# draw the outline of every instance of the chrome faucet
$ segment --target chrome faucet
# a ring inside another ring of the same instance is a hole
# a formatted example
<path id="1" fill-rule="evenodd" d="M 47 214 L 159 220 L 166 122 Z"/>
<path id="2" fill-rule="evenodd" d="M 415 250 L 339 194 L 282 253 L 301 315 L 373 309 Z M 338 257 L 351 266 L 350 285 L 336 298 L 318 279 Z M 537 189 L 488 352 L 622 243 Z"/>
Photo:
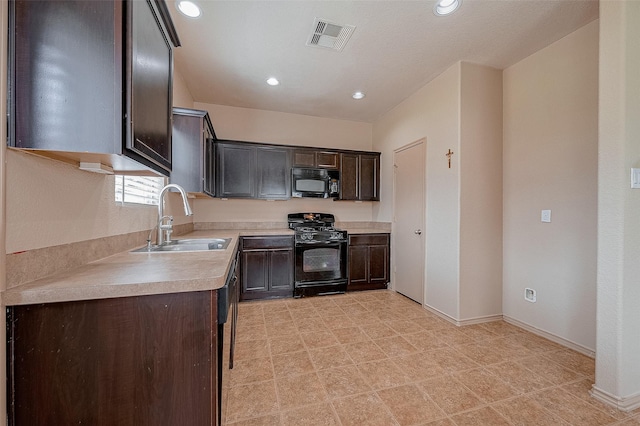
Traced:
<path id="1" fill-rule="evenodd" d="M 158 211 L 157 232 L 156 245 L 160 246 L 170 241 L 171 235 L 173 231 L 172 227 L 173 217 L 164 215 L 164 195 L 172 188 L 176 189 L 181 194 L 183 203 L 184 211 L 186 216 L 192 216 L 193 213 L 189 205 L 186 192 L 183 188 L 176 184 L 167 184 L 161 191 L 159 195 Z M 168 223 L 163 225 L 164 219 L 168 219 Z M 164 237 L 166 232 L 166 238 Z"/>

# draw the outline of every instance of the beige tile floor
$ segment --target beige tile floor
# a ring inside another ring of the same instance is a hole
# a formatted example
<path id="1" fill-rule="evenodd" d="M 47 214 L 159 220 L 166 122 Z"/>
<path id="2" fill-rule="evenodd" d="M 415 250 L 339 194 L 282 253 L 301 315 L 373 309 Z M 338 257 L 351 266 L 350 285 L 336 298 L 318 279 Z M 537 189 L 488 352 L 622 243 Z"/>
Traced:
<path id="1" fill-rule="evenodd" d="M 421 308 L 418 304 L 391 291 L 370 291 L 337 296 L 240 303 L 235 366 L 230 375 L 231 386 L 226 412 L 228 425 L 438 425 L 640 425 L 640 411 L 625 413 L 612 409 L 591 398 L 588 393 L 594 379 L 594 360 L 502 321 L 462 327 L 456 327 Z"/>

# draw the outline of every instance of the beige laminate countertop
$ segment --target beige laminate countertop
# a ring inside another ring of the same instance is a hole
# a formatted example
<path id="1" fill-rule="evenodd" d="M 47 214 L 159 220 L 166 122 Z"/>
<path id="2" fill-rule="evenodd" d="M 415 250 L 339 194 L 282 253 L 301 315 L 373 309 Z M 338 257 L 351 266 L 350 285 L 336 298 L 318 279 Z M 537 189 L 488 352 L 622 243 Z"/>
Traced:
<path id="1" fill-rule="evenodd" d="M 214 290 L 223 286 L 232 260 L 238 246 L 239 237 L 249 235 L 294 235 L 290 229 L 252 230 L 224 230 L 196 231 L 176 238 L 232 238 L 227 249 L 202 252 L 185 252 L 135 253 L 127 251 L 57 274 L 34 281 L 6 290 L 3 294 L 3 303 L 7 306 L 109 298 L 195 291 Z"/>
<path id="2" fill-rule="evenodd" d="M 196 238 L 232 238 L 226 250 L 215 250 L 203 252 L 182 252 L 132 253 L 128 250 L 82 266 L 9 289 L 3 293 L 3 303 L 7 306 L 111 298 L 181 292 L 215 290 L 223 286 L 241 236 L 294 235 L 291 229 L 275 229 L 210 230 L 196 231 L 178 237 L 175 239 Z M 390 233 L 386 230 L 373 228 L 347 228 L 348 234 Z"/>

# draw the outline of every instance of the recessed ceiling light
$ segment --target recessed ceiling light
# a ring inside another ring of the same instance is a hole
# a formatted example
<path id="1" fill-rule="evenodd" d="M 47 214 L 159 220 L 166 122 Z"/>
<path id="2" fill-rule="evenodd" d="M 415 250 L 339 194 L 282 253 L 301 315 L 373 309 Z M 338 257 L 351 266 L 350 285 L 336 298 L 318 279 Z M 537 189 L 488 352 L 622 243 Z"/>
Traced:
<path id="1" fill-rule="evenodd" d="M 362 99 L 366 96 L 365 93 L 364 93 L 360 91 L 357 91 L 353 93 L 352 96 L 353 99 L 358 100 Z"/>
<path id="2" fill-rule="evenodd" d="M 201 11 L 199 7 L 194 3 L 190 1 L 186 0 L 181 0 L 176 3 L 176 6 L 180 12 L 187 16 L 192 18 L 196 18 L 201 15 Z"/>
<path id="3" fill-rule="evenodd" d="M 462 0 L 438 0 L 434 6 L 433 11 L 436 16 L 444 16 L 452 13 L 459 8 L 460 4 L 461 4 Z"/>
<path id="4" fill-rule="evenodd" d="M 280 84 L 279 80 L 278 79 L 274 77 L 271 77 L 266 80 L 266 82 L 271 86 L 276 86 Z"/>

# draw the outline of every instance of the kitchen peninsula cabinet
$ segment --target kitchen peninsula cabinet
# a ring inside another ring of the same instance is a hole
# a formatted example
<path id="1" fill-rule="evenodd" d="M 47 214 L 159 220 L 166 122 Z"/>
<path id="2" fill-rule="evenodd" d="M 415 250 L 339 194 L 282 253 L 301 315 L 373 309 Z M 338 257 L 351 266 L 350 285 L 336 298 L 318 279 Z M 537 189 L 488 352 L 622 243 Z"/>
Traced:
<path id="1" fill-rule="evenodd" d="M 293 150 L 293 166 L 296 167 L 322 168 L 331 169 L 340 169 L 340 155 L 338 152 L 319 149 L 307 148 L 299 148 Z"/>
<path id="2" fill-rule="evenodd" d="M 171 129 L 173 46 L 178 46 L 179 42 L 164 0 L 146 1 L 88 1 L 84 0 L 46 1 L 13 0 L 9 2 L 10 23 L 9 130 L 9 146 L 77 165 L 82 162 L 94 164 L 93 168 L 98 170 L 105 166 L 123 174 L 130 172 L 168 175 L 172 165 Z"/>
<path id="3" fill-rule="evenodd" d="M 344 152 L 340 154 L 340 200 L 371 201 L 379 201 L 380 197 L 380 153 L 351 153 Z"/>
<path id="4" fill-rule="evenodd" d="M 214 143 L 216 136 L 209 115 L 206 111 L 182 108 L 173 108 L 172 146 L 176 153 L 172 160 L 171 182 L 182 186 L 187 192 L 215 196 L 215 170 Z"/>
<path id="5" fill-rule="evenodd" d="M 241 241 L 241 275 L 242 289 L 240 299 L 246 300 L 276 298 L 293 296 L 294 280 L 294 243 L 293 236 L 265 236 L 261 237 L 243 237 Z"/>
<path id="6" fill-rule="evenodd" d="M 8 307 L 8 408 L 10 425 L 171 425 L 209 426 L 217 424 L 217 385 L 218 381 L 217 354 L 217 290 L 203 291 Z"/>
<path id="7" fill-rule="evenodd" d="M 348 236 L 349 240 L 349 279 L 347 289 L 348 291 L 361 290 L 385 289 L 390 279 L 390 234 L 355 234 Z"/>
<path id="8" fill-rule="evenodd" d="M 216 144 L 216 164 L 218 188 L 217 197 L 225 198 L 289 199 L 291 194 L 291 171 L 290 148 L 276 145 L 266 145 L 229 141 L 221 141 Z"/>

